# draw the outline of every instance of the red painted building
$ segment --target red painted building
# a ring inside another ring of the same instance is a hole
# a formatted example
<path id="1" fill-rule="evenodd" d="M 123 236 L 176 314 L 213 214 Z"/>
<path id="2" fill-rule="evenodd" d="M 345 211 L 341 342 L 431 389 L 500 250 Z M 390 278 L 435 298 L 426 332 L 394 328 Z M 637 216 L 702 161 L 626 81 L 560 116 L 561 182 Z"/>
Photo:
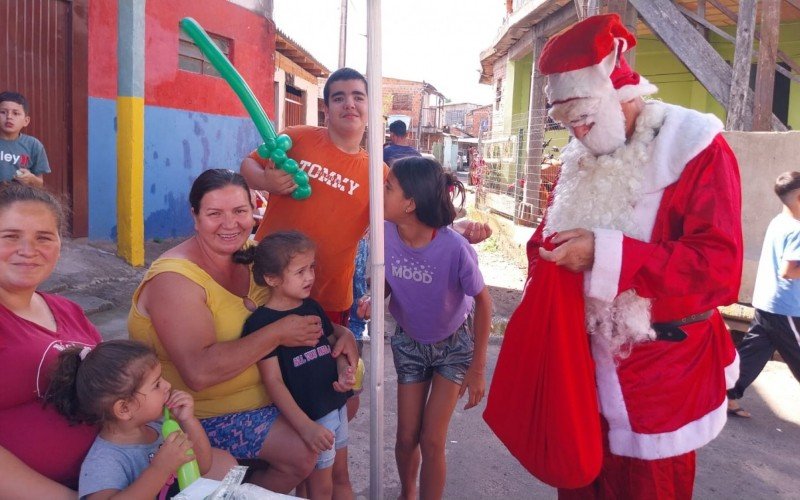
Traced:
<path id="1" fill-rule="evenodd" d="M 237 170 L 242 157 L 260 144 L 260 139 L 243 106 L 225 81 L 219 77 L 191 40 L 179 31 L 179 22 L 184 17 L 192 17 L 205 29 L 248 83 L 269 115 L 273 117 L 274 87 L 275 28 L 270 12 L 254 11 L 227 0 L 148 0 L 145 12 L 145 145 L 144 202 L 145 234 L 146 238 L 181 236 L 192 232 L 192 223 L 188 208 L 188 193 L 192 180 L 205 169 L 222 167 Z M 116 164 L 115 135 L 107 133 L 113 123 L 117 87 L 117 0 L 92 0 L 89 5 L 88 39 L 89 147 L 89 237 L 105 239 L 116 237 L 116 214 L 108 208 L 115 206 L 116 171 L 111 166 Z"/>
<path id="2" fill-rule="evenodd" d="M 147 0 L 145 7 L 145 200 L 145 237 L 183 236 L 192 230 L 187 197 L 192 180 L 206 168 L 221 167 L 237 169 L 242 156 L 261 143 L 250 119 L 230 87 L 215 74 L 190 40 L 179 33 L 179 20 L 189 15 L 200 23 L 229 57 L 271 117 L 274 104 L 275 31 L 271 3 L 246 0 Z M 3 0 L 3 10 L 10 18 L 5 22 L 17 28 L 6 33 L 14 37 L 0 48 L 0 87 L 29 95 L 33 121 L 27 132 L 42 139 L 48 152 L 54 173 L 45 176 L 46 186 L 73 199 L 73 234 L 99 239 L 116 237 L 116 129 L 118 0 L 39 0 Z"/>

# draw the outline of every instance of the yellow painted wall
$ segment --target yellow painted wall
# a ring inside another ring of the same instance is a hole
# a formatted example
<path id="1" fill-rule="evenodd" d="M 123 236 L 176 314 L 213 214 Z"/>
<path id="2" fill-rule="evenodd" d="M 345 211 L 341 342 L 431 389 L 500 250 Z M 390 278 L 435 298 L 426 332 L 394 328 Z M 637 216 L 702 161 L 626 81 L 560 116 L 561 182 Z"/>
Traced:
<path id="1" fill-rule="evenodd" d="M 118 140 L 117 145 L 118 175 L 117 179 L 118 245 L 118 254 L 135 267 L 144 265 L 143 181 L 144 165 L 144 99 L 140 97 L 128 97 L 118 96 L 117 101 Z"/>

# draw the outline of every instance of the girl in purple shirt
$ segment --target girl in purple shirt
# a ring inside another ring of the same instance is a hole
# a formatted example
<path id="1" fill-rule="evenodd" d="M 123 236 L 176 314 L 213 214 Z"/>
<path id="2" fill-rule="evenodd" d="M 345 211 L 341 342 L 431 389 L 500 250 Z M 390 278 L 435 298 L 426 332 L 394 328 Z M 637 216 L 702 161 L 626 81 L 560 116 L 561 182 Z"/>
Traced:
<path id="1" fill-rule="evenodd" d="M 398 380 L 398 422 L 395 452 L 401 484 L 401 498 L 442 498 L 446 475 L 445 446 L 448 425 L 458 399 L 466 392 L 470 395 L 464 409 L 476 406 L 484 396 L 486 356 L 492 308 L 490 297 L 478 267 L 477 254 L 466 240 L 449 227 L 458 213 L 452 201 L 456 193 L 464 204 L 464 186 L 451 174 L 444 171 L 438 162 L 424 158 L 410 157 L 394 162 L 385 184 L 385 249 L 387 290 L 391 294 L 389 309 L 398 324 L 391 343 Z M 421 461 L 420 492 L 417 491 L 417 474 Z"/>

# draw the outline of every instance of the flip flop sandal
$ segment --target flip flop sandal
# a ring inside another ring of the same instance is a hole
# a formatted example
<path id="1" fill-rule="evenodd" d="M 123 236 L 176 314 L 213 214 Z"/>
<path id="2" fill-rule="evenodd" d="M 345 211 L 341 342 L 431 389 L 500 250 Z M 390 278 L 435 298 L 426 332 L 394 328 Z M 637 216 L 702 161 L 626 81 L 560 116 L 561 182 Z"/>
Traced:
<path id="1" fill-rule="evenodd" d="M 750 418 L 753 416 L 743 408 L 739 406 L 739 408 L 732 409 L 728 409 L 727 411 L 728 415 L 739 418 Z"/>

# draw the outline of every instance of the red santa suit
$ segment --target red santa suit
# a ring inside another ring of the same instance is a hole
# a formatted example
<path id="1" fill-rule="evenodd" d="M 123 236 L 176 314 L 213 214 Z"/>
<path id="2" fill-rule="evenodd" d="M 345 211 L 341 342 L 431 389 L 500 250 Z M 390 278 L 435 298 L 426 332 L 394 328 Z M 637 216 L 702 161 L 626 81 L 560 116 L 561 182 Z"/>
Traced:
<path id="1" fill-rule="evenodd" d="M 738 357 L 716 307 L 736 301 L 742 268 L 741 193 L 737 161 L 721 134 L 723 124 L 714 116 L 656 101 L 638 100 L 658 89 L 628 67 L 622 54 L 637 43 L 616 14 L 589 17 L 547 41 L 538 62 L 540 73 L 546 75 L 550 117 L 562 122 L 576 139 L 561 152 L 562 170 L 544 220 L 527 245 L 531 277 L 545 237 L 579 227 L 593 232 L 594 252 L 591 269 L 584 272 L 585 317 L 595 368 L 598 399 L 604 433 L 604 454 L 600 475 L 587 487 L 576 490 L 559 490 L 560 497 L 591 498 L 689 498 L 692 494 L 696 449 L 714 439 L 726 422 L 726 391 L 738 378 Z M 581 243 L 563 250 L 557 258 L 584 259 Z M 569 378 L 569 366 L 563 366 L 563 377 Z"/>
<path id="2" fill-rule="evenodd" d="M 637 118 L 635 131 L 627 144 L 613 153 L 598 158 L 574 139 L 562 154 L 562 172 L 546 217 L 527 245 L 531 270 L 536 264 L 543 238 L 555 232 L 580 227 L 592 229 L 595 236 L 594 267 L 585 273 L 586 314 L 596 372 L 600 408 L 607 431 L 607 451 L 604 471 L 598 481 L 583 490 L 573 490 L 581 499 L 596 493 L 601 497 L 655 495 L 654 472 L 626 479 L 641 484 L 623 486 L 621 490 L 604 473 L 616 474 L 606 466 L 630 473 L 636 458 L 651 462 L 638 465 L 649 468 L 668 457 L 681 457 L 679 461 L 668 461 L 670 489 L 683 482 L 670 496 L 690 496 L 694 474 L 694 450 L 714 439 L 726 421 L 726 390 L 738 379 L 738 358 L 716 306 L 737 301 L 742 262 L 740 179 L 736 159 L 720 132 L 723 126 L 716 117 L 651 100 Z M 679 327 L 687 335 L 680 341 L 657 340 L 650 323 L 670 323 L 680 320 L 686 324 Z M 683 481 L 672 481 L 674 474 L 683 475 Z M 618 457 L 631 457 L 633 462 L 618 461 Z"/>

